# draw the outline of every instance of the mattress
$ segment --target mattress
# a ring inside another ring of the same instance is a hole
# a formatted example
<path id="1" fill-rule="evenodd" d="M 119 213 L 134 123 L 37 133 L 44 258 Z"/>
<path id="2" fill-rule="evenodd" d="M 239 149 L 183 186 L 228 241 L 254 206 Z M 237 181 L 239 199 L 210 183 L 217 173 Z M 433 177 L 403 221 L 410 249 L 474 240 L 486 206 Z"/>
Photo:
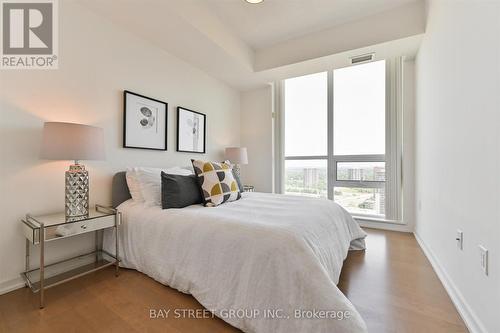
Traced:
<path id="1" fill-rule="evenodd" d="M 346 211 L 331 200 L 252 192 L 244 193 L 242 199 L 215 207 L 206 207 L 195 205 L 180 209 L 162 210 L 160 206 L 150 207 L 128 200 L 117 208 L 123 214 L 119 240 L 122 265 L 142 272 L 162 283 L 185 293 L 192 294 L 204 307 L 230 324 L 246 332 L 366 332 L 366 325 L 358 312 L 337 286 L 343 262 L 349 250 L 364 250 L 364 239 L 366 235 Z M 105 250 L 114 253 L 114 234 L 108 231 L 104 238 Z"/>

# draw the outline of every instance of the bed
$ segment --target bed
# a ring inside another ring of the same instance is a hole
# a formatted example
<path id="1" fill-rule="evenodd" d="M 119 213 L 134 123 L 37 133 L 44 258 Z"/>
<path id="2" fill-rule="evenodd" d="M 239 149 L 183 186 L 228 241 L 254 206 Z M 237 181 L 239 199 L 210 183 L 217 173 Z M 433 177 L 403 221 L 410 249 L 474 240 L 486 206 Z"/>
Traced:
<path id="1" fill-rule="evenodd" d="M 347 255 L 348 250 L 363 250 L 365 234 L 348 213 L 338 205 L 329 200 L 253 192 L 243 193 L 242 199 L 211 208 L 195 205 L 180 209 L 162 209 L 157 206 L 151 207 L 132 201 L 128 193 L 124 173 L 118 173 L 113 180 L 113 203 L 122 214 L 122 224 L 119 242 L 121 250 L 122 266 L 140 271 L 160 282 L 182 292 L 191 294 L 206 308 L 230 324 L 246 332 L 366 332 L 366 324 L 350 302 L 337 287 L 343 261 Z M 104 238 L 105 249 L 113 253 L 114 235 L 108 232 Z"/>

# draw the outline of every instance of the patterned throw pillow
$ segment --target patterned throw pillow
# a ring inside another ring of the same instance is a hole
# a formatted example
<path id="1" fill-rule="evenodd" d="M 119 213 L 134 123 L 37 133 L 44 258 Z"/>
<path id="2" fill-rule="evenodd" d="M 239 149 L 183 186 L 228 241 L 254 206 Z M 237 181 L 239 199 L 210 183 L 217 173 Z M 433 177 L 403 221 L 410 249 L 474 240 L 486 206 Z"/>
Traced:
<path id="1" fill-rule="evenodd" d="M 241 195 L 236 181 L 234 178 L 232 170 L 228 164 L 224 163 L 209 162 L 198 160 L 192 160 L 193 167 L 198 179 L 199 184 L 204 198 L 204 205 L 212 207 L 219 205 L 225 202 L 234 201 L 240 199 Z"/>

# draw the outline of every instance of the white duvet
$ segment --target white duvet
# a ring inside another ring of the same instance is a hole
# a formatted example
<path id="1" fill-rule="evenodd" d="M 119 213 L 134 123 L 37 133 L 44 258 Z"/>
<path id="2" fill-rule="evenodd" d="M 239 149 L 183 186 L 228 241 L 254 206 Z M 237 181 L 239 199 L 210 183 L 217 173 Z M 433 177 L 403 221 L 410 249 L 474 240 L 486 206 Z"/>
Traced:
<path id="1" fill-rule="evenodd" d="M 200 303 L 230 324 L 246 332 L 268 333 L 273 332 L 366 332 L 366 325 L 354 307 L 336 286 L 344 260 L 349 249 L 363 249 L 365 234 L 347 212 L 334 202 L 327 200 L 272 194 L 253 193 L 244 193 L 241 200 L 209 208 L 197 205 L 184 208 L 163 210 L 159 207 L 147 207 L 129 200 L 118 207 L 123 215 L 120 240 L 122 266 L 139 270 L 158 281 L 182 292 L 192 294 Z M 109 232 L 105 237 L 105 249 L 113 253 L 113 236 Z"/>

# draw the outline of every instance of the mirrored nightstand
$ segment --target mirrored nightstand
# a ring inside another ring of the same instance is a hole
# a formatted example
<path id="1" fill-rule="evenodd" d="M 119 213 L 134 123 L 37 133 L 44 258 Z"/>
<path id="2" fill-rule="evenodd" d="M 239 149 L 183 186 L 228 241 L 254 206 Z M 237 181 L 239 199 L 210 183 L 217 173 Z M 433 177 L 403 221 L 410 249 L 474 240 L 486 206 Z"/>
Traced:
<path id="1" fill-rule="evenodd" d="M 243 185 L 244 192 L 254 192 L 254 186 L 252 185 Z"/>
<path id="2" fill-rule="evenodd" d="M 119 256 L 118 235 L 121 222 L 121 213 L 112 208 L 98 205 L 94 208 L 89 210 L 89 216 L 77 219 L 67 220 L 64 213 L 35 216 L 27 215 L 22 221 L 23 231 L 26 241 L 25 272 L 21 273 L 27 285 L 34 293 L 39 292 L 40 309 L 44 307 L 44 290 L 87 274 L 115 264 L 115 275 L 118 276 L 119 270 Z M 95 251 L 46 265 L 45 260 L 45 243 L 51 242 L 91 232 L 95 232 Z M 115 256 L 102 249 L 102 231 L 108 228 L 115 228 Z M 40 246 L 39 268 L 30 269 L 30 244 Z"/>

